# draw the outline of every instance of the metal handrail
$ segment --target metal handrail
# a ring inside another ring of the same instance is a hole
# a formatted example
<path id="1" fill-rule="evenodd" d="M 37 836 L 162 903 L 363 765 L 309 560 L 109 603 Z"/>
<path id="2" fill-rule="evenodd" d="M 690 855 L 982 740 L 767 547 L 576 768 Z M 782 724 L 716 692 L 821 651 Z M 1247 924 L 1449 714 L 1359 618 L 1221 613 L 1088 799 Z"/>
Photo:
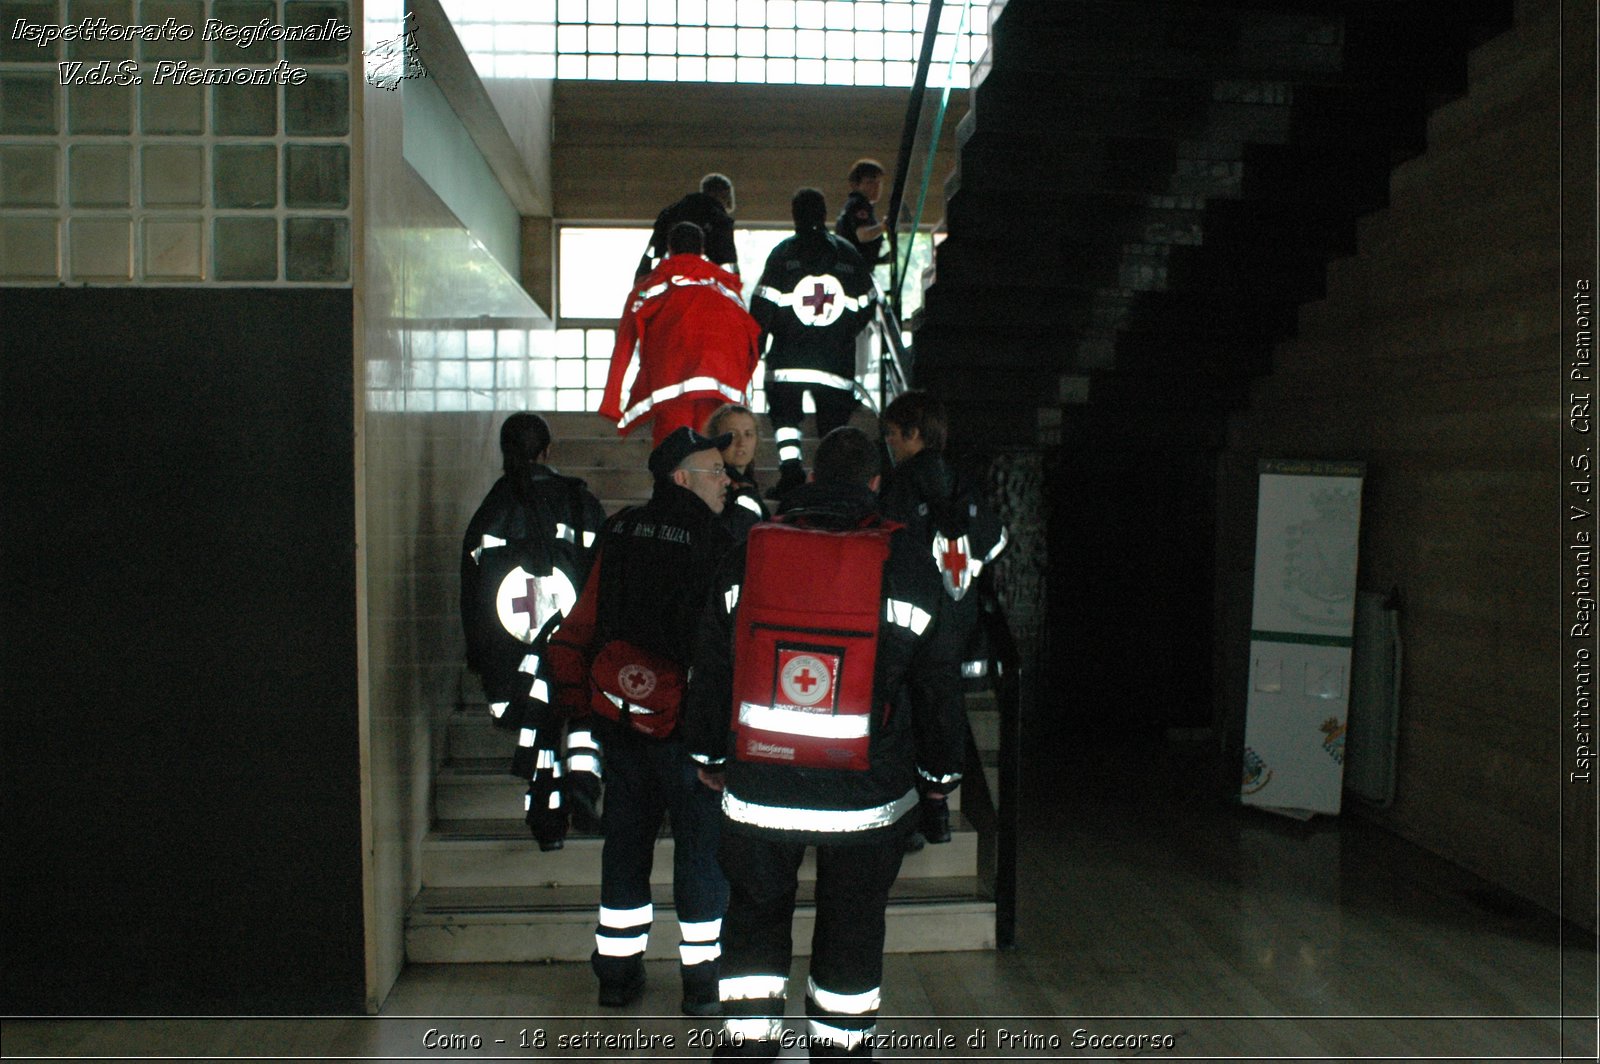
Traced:
<path id="1" fill-rule="evenodd" d="M 984 596 L 983 622 L 988 627 L 991 673 L 1000 721 L 998 794 L 991 794 L 969 721 L 967 738 L 970 787 L 977 793 L 968 797 L 967 806 L 981 832 L 991 834 L 994 859 L 980 863 L 980 875 L 985 879 L 995 901 L 995 941 L 998 949 L 1015 946 L 1022 707 L 1024 695 L 1024 668 L 1020 650 L 989 580 L 982 580 L 979 593 Z M 900 325 L 902 271 L 909 271 L 910 245 L 903 264 L 898 250 L 899 228 L 906 185 L 944 0 L 931 0 L 916 72 L 907 109 L 886 220 L 886 233 L 889 239 L 891 287 L 888 299 L 879 296 L 875 320 L 884 342 L 880 345 L 878 390 L 881 410 L 908 387 L 909 355 L 902 340 Z M 949 97 L 946 91 L 936 120 L 911 233 L 913 243 L 932 176 L 933 159 Z"/>
<path id="2" fill-rule="evenodd" d="M 898 279 L 895 283 L 894 308 L 897 314 L 902 313 L 905 284 L 908 280 L 911 258 L 915 248 L 915 238 L 921 228 L 922 219 L 932 181 L 934 166 L 948 108 L 959 52 L 959 40 L 967 27 L 971 9 L 971 0 L 965 1 L 955 32 L 958 43 L 951 50 L 945 81 L 926 147 L 921 182 L 916 199 L 916 205 L 910 219 L 910 235 L 903 258 L 898 262 Z M 900 216 L 894 215 L 894 221 L 897 228 Z M 897 272 L 893 266 L 890 273 Z"/>
<path id="3" fill-rule="evenodd" d="M 999 795 L 992 797 L 995 815 L 996 846 L 993 891 L 995 902 L 995 937 L 997 948 L 1010 948 L 1015 945 L 1021 762 L 1021 730 L 1024 668 L 1019 647 L 1002 610 L 990 591 L 986 596 L 985 618 L 989 627 L 990 653 L 1000 724 L 998 763 Z"/>
<path id="4" fill-rule="evenodd" d="M 898 228 L 906 181 L 919 123 L 923 98 L 944 0 L 931 0 L 920 52 L 906 113 L 887 215 L 891 270 L 891 298 L 897 316 L 900 308 L 901 279 L 899 275 Z"/>
<path id="5" fill-rule="evenodd" d="M 886 409 L 893 400 L 909 389 L 908 369 L 910 356 L 903 342 L 902 331 L 895 311 L 880 297 L 875 301 L 876 309 L 874 321 L 878 329 L 881 341 L 878 356 L 878 414 Z"/>
<path id="6" fill-rule="evenodd" d="M 932 0 L 924 28 L 922 45 L 904 123 L 886 220 L 889 246 L 890 288 L 887 299 L 878 291 L 874 321 L 880 336 L 878 363 L 878 413 L 909 387 L 910 355 L 903 341 L 901 323 L 903 272 L 909 269 L 910 256 L 921 213 L 931 181 L 933 157 L 948 100 L 948 87 L 940 105 L 940 111 L 918 195 L 917 216 L 903 262 L 898 251 L 899 228 L 906 183 L 916 139 L 923 100 L 944 0 Z M 960 28 L 965 28 L 968 13 L 964 9 Z"/>

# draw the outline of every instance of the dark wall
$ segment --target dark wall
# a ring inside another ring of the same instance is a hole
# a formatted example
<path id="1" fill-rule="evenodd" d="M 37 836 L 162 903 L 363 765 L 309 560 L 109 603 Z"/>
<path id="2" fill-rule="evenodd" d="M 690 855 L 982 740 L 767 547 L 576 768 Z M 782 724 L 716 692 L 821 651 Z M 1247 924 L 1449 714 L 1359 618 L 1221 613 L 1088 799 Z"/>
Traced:
<path id="1" fill-rule="evenodd" d="M 359 1010 L 364 997 L 357 692 L 351 293 L 347 290 L 131 289 L 0 289 L 0 468 L 3 472 L 3 630 L 4 1012 L 310 1012 Z"/>
<path id="2" fill-rule="evenodd" d="M 1052 722 L 1074 738 L 1145 742 L 1163 737 L 1167 729 L 1208 727 L 1215 721 L 1211 697 L 1215 463 L 1221 440 L 1215 418 L 1149 405 L 1109 403 L 1095 410 L 1069 410 L 1046 492 L 1050 533 L 1049 622 L 1053 651 L 1045 684 L 1059 696 Z"/>

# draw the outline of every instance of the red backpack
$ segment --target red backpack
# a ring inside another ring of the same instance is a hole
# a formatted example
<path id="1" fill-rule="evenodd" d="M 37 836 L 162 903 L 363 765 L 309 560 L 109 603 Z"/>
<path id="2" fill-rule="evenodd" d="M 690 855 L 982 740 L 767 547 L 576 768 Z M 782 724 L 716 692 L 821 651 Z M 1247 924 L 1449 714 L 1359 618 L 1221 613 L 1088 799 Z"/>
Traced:
<path id="1" fill-rule="evenodd" d="M 831 531 L 778 523 L 759 524 L 750 531 L 735 635 L 732 722 L 735 737 L 734 754 L 741 761 L 866 771 L 873 712 L 873 685 L 880 618 L 882 575 L 895 525 L 887 522 L 849 531 Z"/>

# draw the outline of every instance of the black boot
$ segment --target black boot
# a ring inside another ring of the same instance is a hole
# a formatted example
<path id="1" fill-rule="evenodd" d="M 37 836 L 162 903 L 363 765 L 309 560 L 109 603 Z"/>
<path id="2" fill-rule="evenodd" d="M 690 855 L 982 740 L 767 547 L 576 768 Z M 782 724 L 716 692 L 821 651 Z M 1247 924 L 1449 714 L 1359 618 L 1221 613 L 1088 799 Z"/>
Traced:
<path id="1" fill-rule="evenodd" d="M 767 498 L 780 501 L 789 493 L 806 482 L 806 473 L 803 463 L 797 459 L 791 459 L 780 463 L 780 478 L 777 484 L 767 492 Z"/>
<path id="2" fill-rule="evenodd" d="M 681 969 L 683 993 L 680 1009 L 684 1015 L 703 1017 L 721 1016 L 722 1010 L 719 994 L 719 963 L 711 960 Z"/>
<path id="3" fill-rule="evenodd" d="M 951 839 L 950 815 L 947 798 L 933 798 L 924 796 L 921 800 L 919 810 L 921 822 L 920 833 L 930 843 L 948 843 Z"/>
<path id="4" fill-rule="evenodd" d="M 597 1004 L 607 1007 L 626 1007 L 641 999 L 645 988 L 646 978 L 642 957 L 622 958 L 603 958 L 596 952 L 591 955 L 591 964 L 600 980 Z"/>

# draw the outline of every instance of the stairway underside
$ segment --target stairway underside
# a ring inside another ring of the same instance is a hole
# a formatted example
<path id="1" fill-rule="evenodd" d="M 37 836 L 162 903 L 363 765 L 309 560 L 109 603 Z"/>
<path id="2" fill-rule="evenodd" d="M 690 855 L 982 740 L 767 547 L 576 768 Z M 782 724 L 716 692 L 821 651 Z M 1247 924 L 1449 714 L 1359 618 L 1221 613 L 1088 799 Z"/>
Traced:
<path id="1" fill-rule="evenodd" d="M 1327 263 L 1354 250 L 1357 219 L 1387 204 L 1389 174 L 1397 163 L 1426 150 L 1426 118 L 1435 107 L 1465 92 L 1469 49 L 1511 26 L 1512 0 L 1281 0 L 1001 0 L 990 5 L 991 49 L 974 73 L 970 110 L 959 126 L 959 165 L 946 184 L 948 236 L 940 248 L 916 335 L 917 381 L 949 400 L 953 440 L 1008 444 L 1091 442 L 1153 406 L 1204 435 L 1216 435 L 1228 413 L 1246 402 L 1251 381 L 1269 371 L 1272 349 L 1294 334 L 1299 306 L 1322 297 Z"/>

